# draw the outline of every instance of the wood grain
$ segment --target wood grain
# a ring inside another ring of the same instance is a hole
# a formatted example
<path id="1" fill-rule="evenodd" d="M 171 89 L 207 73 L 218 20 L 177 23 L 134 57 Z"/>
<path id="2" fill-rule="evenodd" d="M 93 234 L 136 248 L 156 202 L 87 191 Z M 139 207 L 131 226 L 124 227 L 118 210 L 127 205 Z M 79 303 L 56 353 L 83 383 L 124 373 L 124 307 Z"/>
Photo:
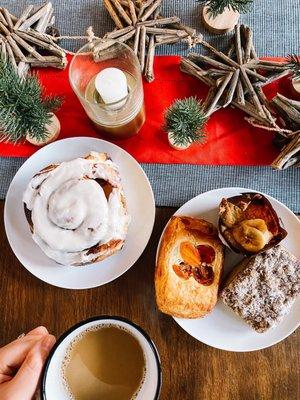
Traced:
<path id="1" fill-rule="evenodd" d="M 16 338 L 19 334 L 39 325 L 44 325 L 53 333 L 58 336 L 72 325 L 81 320 L 94 315 L 107 314 L 124 316 L 141 325 L 150 335 L 156 344 L 161 357 L 163 374 L 162 400 L 295 400 L 300 398 L 299 375 L 300 330 L 296 332 L 280 344 L 264 350 L 250 353 L 232 353 L 211 348 L 197 341 L 184 332 L 171 318 L 158 312 L 155 305 L 153 280 L 155 253 L 159 237 L 165 224 L 175 210 L 171 208 L 157 208 L 156 222 L 150 242 L 141 258 L 125 275 L 113 282 L 102 287 L 89 290 L 73 291 L 56 288 L 39 281 L 23 268 L 13 254 L 6 239 L 3 223 L 3 202 L 0 202 L 0 283 L 1 294 L 0 311 L 0 346 Z"/>

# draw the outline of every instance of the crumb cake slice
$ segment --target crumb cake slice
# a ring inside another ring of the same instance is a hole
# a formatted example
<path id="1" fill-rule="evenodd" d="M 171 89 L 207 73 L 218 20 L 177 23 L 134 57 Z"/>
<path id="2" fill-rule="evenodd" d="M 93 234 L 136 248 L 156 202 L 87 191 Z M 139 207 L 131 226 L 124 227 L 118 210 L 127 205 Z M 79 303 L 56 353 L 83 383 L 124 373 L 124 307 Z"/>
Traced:
<path id="1" fill-rule="evenodd" d="M 300 261 L 288 251 L 279 245 L 265 252 L 243 260 L 233 271 L 220 294 L 224 303 L 228 306 L 256 331 L 262 333 L 276 326 L 289 311 L 293 303 L 300 292 Z"/>

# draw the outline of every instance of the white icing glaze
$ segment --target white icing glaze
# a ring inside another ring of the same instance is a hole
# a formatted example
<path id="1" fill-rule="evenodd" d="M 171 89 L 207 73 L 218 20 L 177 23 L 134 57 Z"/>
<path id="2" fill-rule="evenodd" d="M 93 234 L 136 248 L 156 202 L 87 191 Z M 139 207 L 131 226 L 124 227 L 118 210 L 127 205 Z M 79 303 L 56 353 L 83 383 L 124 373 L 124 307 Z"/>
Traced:
<path id="1" fill-rule="evenodd" d="M 130 218 L 122 201 L 123 192 L 117 167 L 112 161 L 101 158 L 99 154 L 93 152 L 90 159 L 79 158 L 68 162 L 64 162 L 51 170 L 46 170 L 33 177 L 24 193 L 23 200 L 27 208 L 32 212 L 31 217 L 33 225 L 33 239 L 48 256 L 59 263 L 66 265 L 79 264 L 91 262 L 97 258 L 97 254 L 87 254 L 90 248 L 99 244 L 105 244 L 112 240 L 124 240 L 126 235 Z M 94 179 L 104 179 L 114 187 L 107 200 L 102 187 Z"/>

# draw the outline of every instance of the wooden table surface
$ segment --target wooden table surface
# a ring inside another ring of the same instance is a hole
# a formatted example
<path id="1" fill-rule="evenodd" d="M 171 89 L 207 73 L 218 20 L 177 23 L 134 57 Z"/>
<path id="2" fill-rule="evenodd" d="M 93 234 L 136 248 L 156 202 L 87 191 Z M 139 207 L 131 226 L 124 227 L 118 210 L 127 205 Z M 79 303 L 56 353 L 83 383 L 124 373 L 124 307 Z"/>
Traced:
<path id="1" fill-rule="evenodd" d="M 19 262 L 14 255 L 7 241 L 3 224 L 3 212 L 4 204 L 0 201 L 0 283 L 1 294 L 0 311 L 0 346 L 16 338 L 19 334 L 39 325 L 44 325 L 54 334 L 58 336 L 75 323 L 79 321 L 95 315 L 107 314 L 123 316 L 137 323 L 148 332 L 156 344 L 161 358 L 163 374 L 163 384 L 160 400 L 295 400 L 300 399 L 299 363 L 300 329 L 282 342 L 265 350 L 247 353 L 232 353 L 215 349 L 198 342 L 186 333 L 169 317 L 157 311 L 155 303 L 153 279 L 155 254 L 159 237 L 165 224 L 175 210 L 171 208 L 158 208 L 156 212 L 156 222 L 151 239 L 145 251 L 138 261 L 130 270 L 117 280 L 104 286 L 88 290 L 65 290 L 48 285 L 31 275 Z"/>

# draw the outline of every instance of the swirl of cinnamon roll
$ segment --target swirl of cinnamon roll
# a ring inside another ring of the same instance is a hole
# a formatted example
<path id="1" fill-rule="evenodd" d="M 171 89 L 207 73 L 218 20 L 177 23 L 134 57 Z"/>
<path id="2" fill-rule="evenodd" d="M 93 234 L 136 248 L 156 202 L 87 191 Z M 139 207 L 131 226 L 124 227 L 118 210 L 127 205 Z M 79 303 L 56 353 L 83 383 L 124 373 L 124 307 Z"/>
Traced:
<path id="1" fill-rule="evenodd" d="M 51 165 L 42 170 L 32 178 L 24 194 L 23 198 L 25 213 L 31 229 L 33 239 L 48 257 L 63 265 L 81 265 L 99 261 L 113 254 L 122 247 L 126 236 L 130 219 L 127 210 L 126 203 L 118 168 L 105 153 L 91 152 L 87 157 L 81 158 L 55 165 Z"/>

